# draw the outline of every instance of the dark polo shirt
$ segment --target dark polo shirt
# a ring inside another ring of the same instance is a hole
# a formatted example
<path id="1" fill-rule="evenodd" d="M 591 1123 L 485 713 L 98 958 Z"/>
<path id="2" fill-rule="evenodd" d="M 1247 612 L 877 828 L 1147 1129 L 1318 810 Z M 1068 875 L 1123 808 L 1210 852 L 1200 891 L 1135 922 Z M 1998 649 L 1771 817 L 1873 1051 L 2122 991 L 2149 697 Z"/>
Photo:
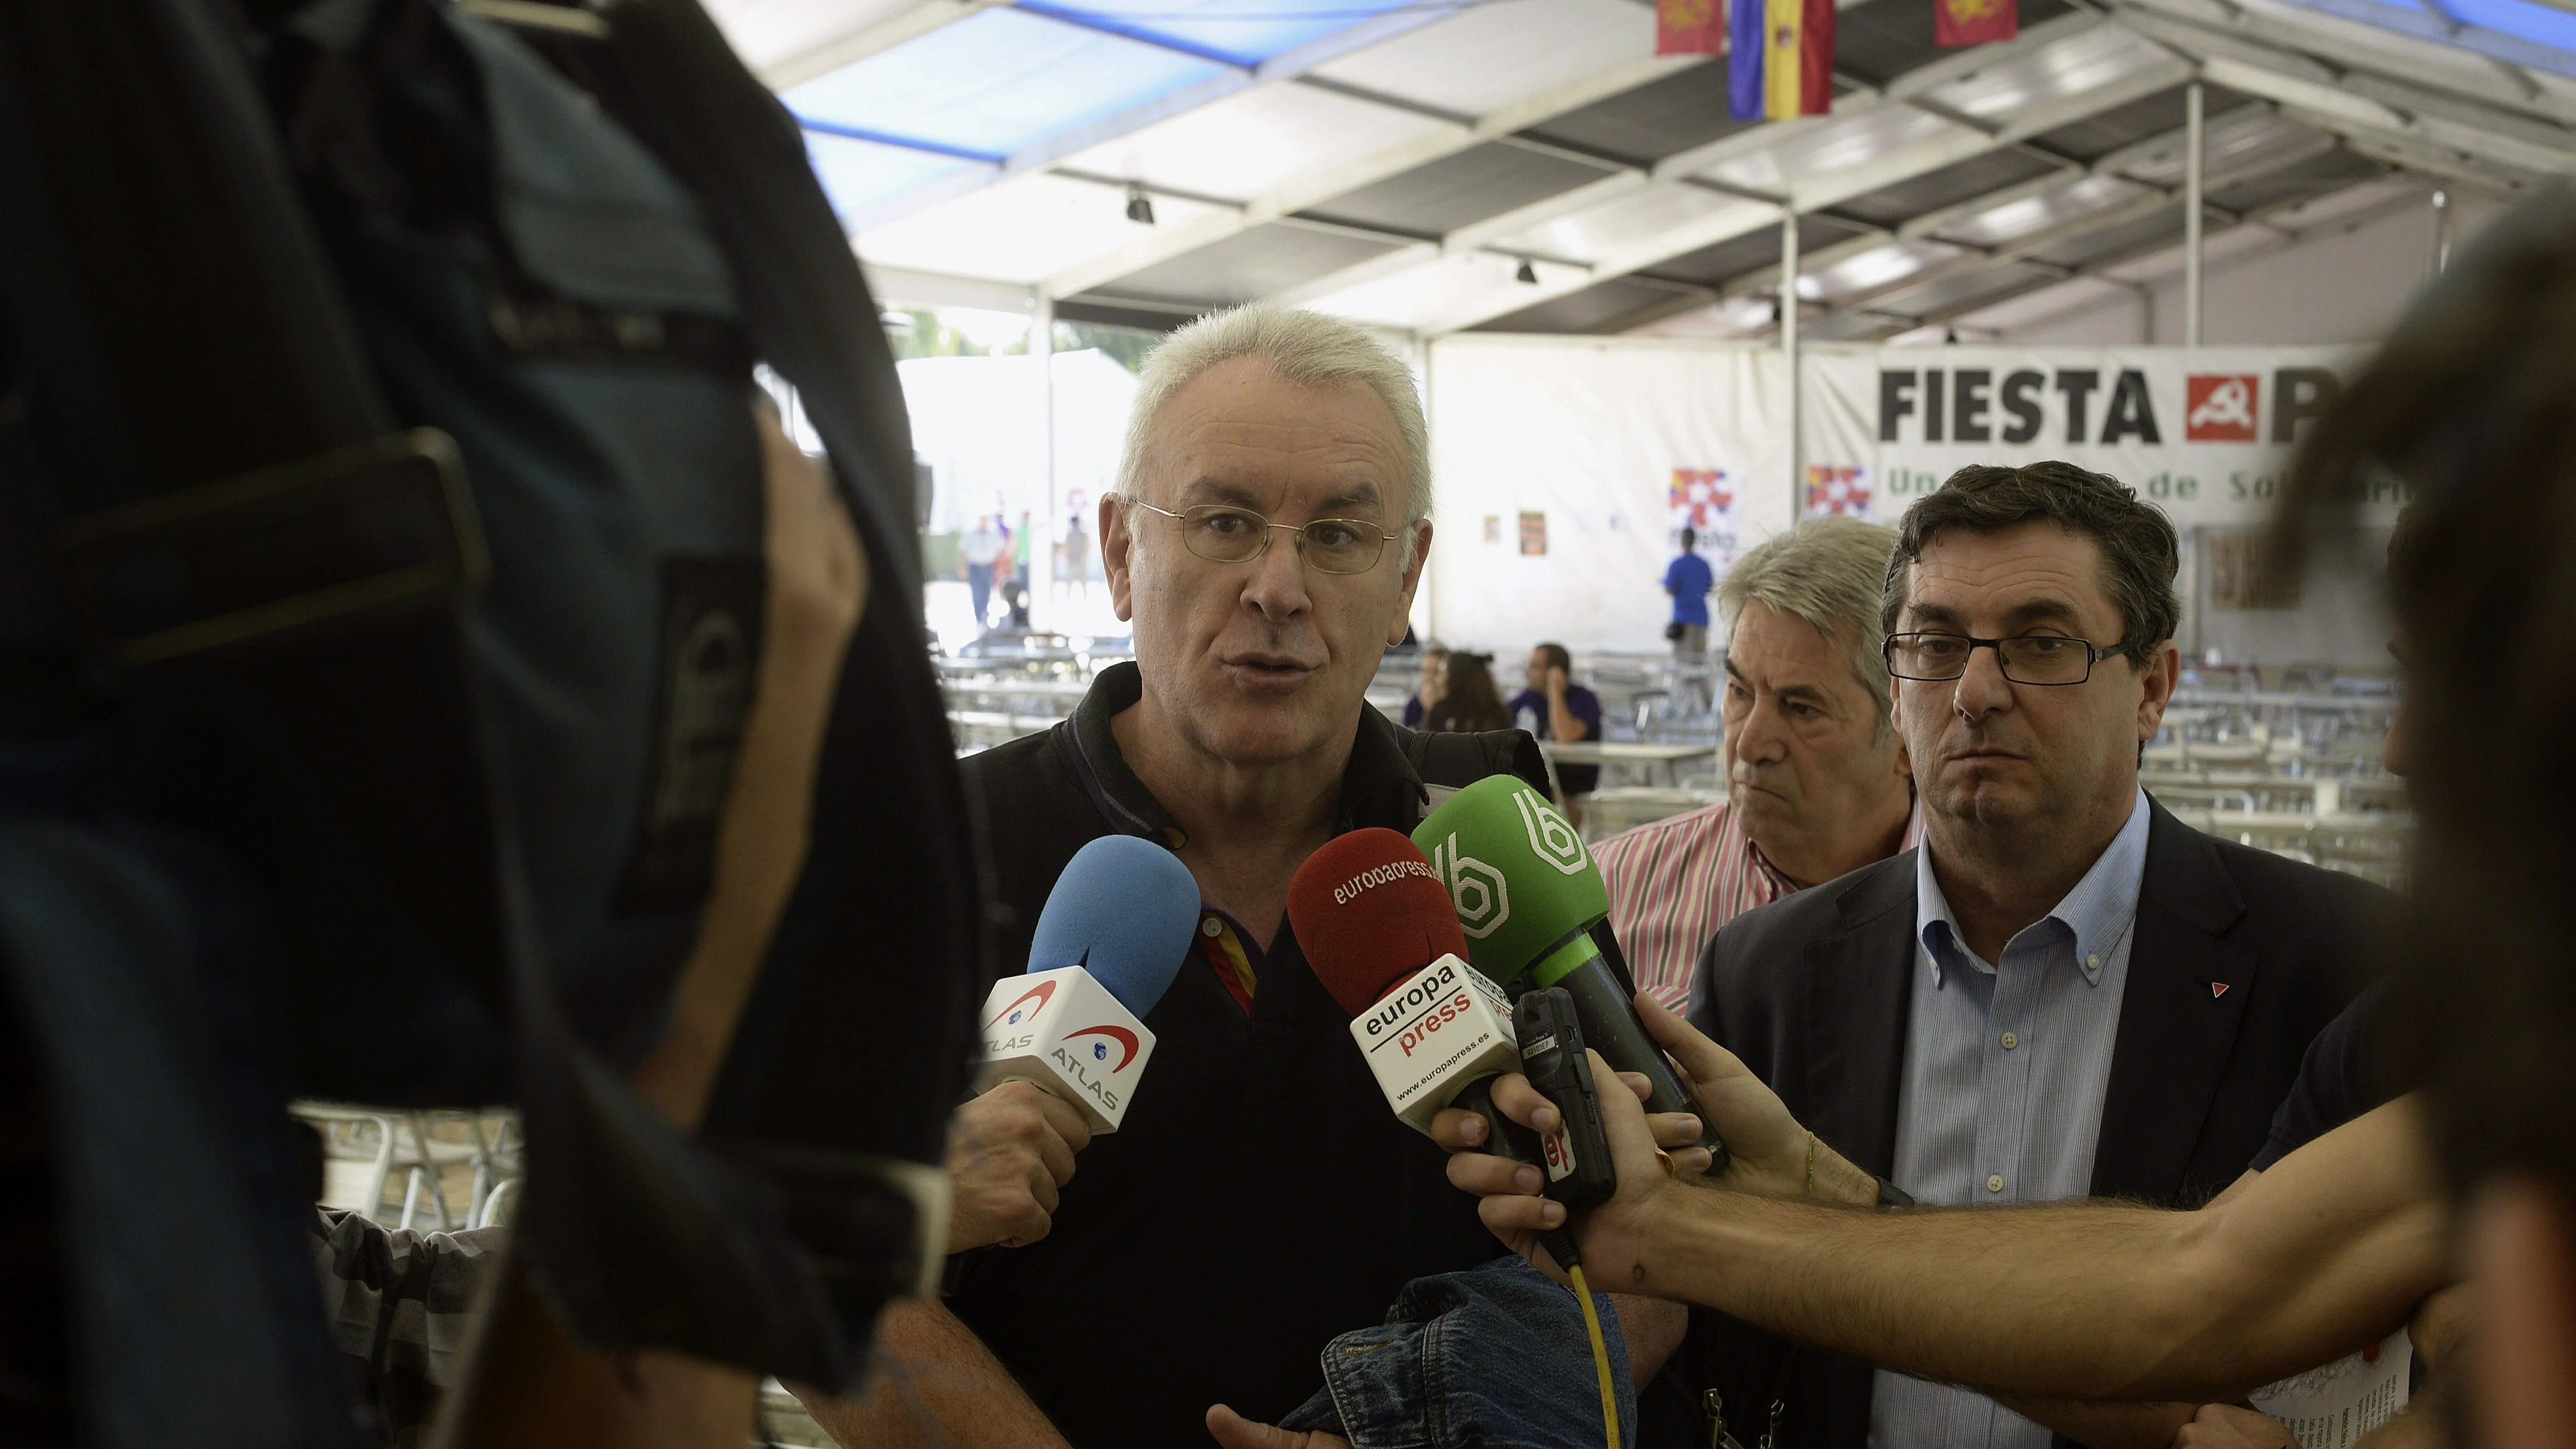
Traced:
<path id="1" fill-rule="evenodd" d="M 1348 1018 L 1317 981 L 1285 925 L 1271 942 L 1243 941 L 1258 980 L 1248 1014 L 1204 951 L 1194 951 L 1147 1021 L 1157 1047 L 1121 1128 L 1083 1151 L 1046 1240 L 962 1255 L 949 1307 L 984 1340 L 1076 1447 L 1209 1445 L 1203 1413 L 1219 1401 L 1260 1420 L 1275 1420 L 1322 1385 L 1317 1356 L 1334 1334 L 1379 1322 L 1406 1280 L 1477 1265 L 1501 1251 L 1476 1218 L 1474 1200 L 1447 1184 L 1441 1151 L 1394 1118 L 1348 1033 Z M 1024 970 L 1036 918 L 1061 869 L 1085 842 L 1116 832 L 1182 845 L 1182 830 L 1122 762 L 1108 723 L 1142 692 L 1134 664 L 1104 670 L 1071 721 L 963 761 L 970 802 L 983 815 L 1005 918 L 997 957 L 1004 972 Z M 1382 826 L 1409 832 L 1424 810 L 1425 784 L 1407 754 L 1414 737 L 1364 706 L 1342 792 L 1340 829 Z M 1486 773 L 1544 771 L 1527 737 L 1508 732 L 1444 747 L 1441 785 L 1463 785 Z M 1233 924 L 1203 909 L 1222 932 Z"/>

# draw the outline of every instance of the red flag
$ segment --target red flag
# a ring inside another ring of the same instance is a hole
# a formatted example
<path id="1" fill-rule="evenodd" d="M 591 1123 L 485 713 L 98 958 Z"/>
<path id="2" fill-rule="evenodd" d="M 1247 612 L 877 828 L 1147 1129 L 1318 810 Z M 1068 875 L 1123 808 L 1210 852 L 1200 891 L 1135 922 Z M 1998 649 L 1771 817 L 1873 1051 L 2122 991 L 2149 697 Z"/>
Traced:
<path id="1" fill-rule="evenodd" d="M 2012 39 L 2018 35 L 2018 0 L 1935 0 L 1936 46 L 1954 48 Z"/>
<path id="2" fill-rule="evenodd" d="M 1727 53 L 1725 8 L 1720 0 L 1656 0 L 1657 55 L 1691 54 L 1716 55 Z"/>

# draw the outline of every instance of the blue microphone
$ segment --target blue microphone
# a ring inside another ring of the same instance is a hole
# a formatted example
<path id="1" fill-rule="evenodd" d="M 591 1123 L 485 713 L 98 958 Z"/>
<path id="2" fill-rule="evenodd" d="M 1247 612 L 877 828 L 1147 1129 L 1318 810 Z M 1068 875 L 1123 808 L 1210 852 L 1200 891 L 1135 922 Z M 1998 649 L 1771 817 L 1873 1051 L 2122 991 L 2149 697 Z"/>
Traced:
<path id="1" fill-rule="evenodd" d="M 1137 836 L 1113 835 L 1093 840 L 1076 853 L 1059 877 L 1037 921 L 1027 968 L 1032 972 L 1081 966 L 1137 1018 L 1147 1016 L 1170 986 L 1190 949 L 1200 913 L 1200 893 L 1193 877 L 1171 851 Z"/>
<path id="2" fill-rule="evenodd" d="M 999 980 L 986 1002 L 984 1063 L 979 1091 L 1012 1079 L 1032 1081 L 1074 1106 L 1094 1134 L 1116 1131 L 1155 1043 L 1143 1021 L 1171 985 L 1192 949 L 1201 903 L 1195 880 L 1171 852 L 1140 837 L 1112 836 L 1092 841 L 1075 854 L 1059 877 L 1036 924 L 1027 974 Z"/>

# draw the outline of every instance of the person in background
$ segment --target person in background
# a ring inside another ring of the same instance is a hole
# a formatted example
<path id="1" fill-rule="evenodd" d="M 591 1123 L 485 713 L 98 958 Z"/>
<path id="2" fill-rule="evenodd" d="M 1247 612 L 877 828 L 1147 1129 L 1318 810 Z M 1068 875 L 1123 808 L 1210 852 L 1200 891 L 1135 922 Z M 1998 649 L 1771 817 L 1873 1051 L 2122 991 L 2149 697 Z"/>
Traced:
<path id="1" fill-rule="evenodd" d="M 1079 510 L 1069 515 L 1061 549 L 1063 560 L 1061 579 L 1070 592 L 1086 595 L 1090 565 L 1089 537 Z"/>
<path id="2" fill-rule="evenodd" d="M 1599 739 L 1602 715 L 1599 699 L 1591 690 L 1570 682 L 1570 653 L 1559 643 L 1542 643 L 1533 649 L 1526 667 L 1526 688 L 1507 705 L 1513 722 L 1539 740 L 1566 743 Z M 1598 783 L 1599 768 L 1591 765 L 1559 765 L 1556 770 L 1562 805 L 1571 822 L 1579 829 L 1583 820 L 1582 804 Z"/>
<path id="3" fill-rule="evenodd" d="M 1696 552 L 1696 532 L 1685 526 L 1680 532 L 1680 553 L 1668 566 L 1661 585 L 1671 598 L 1671 621 L 1666 631 L 1677 659 L 1696 660 L 1707 654 L 1707 631 L 1710 620 L 1707 598 L 1715 583 L 1709 563 Z"/>
<path id="4" fill-rule="evenodd" d="M 1471 732 L 1513 728 L 1513 721 L 1502 703 L 1490 669 L 1492 656 L 1453 651 L 1446 658 L 1443 669 L 1444 687 L 1442 696 L 1426 710 L 1422 727 L 1429 732 Z"/>
<path id="5" fill-rule="evenodd" d="M 975 526 L 960 539 L 960 553 L 963 576 L 970 586 L 976 628 L 979 633 L 987 626 L 988 612 L 996 578 L 996 562 L 1004 556 L 1008 545 L 992 514 L 978 516 Z"/>
<path id="6" fill-rule="evenodd" d="M 1731 569 L 1717 601 L 1729 632 L 1723 700 L 1729 796 L 1716 805 L 1638 827 L 1594 847 L 1610 895 L 1612 928 L 1623 946 L 1637 986 L 1676 1011 L 1684 1004 L 1697 956 L 1717 930 L 1739 914 L 1912 847 L 1919 841 L 1907 755 L 1891 721 L 1879 596 L 1896 535 L 1888 528 L 1841 517 L 1810 519 L 1750 551 Z"/>
<path id="7" fill-rule="evenodd" d="M 1433 644 L 1423 650 L 1420 657 L 1419 676 L 1416 693 L 1404 704 L 1402 723 L 1409 728 L 1426 728 L 1424 721 L 1430 707 L 1439 703 L 1446 693 L 1446 664 L 1451 651 L 1445 645 Z"/>
<path id="8" fill-rule="evenodd" d="M 1031 553 L 1034 530 L 1029 512 L 1023 509 L 1017 527 L 1010 532 L 1008 580 L 1002 591 L 1008 612 L 1008 627 L 1024 631 L 1029 628 L 1029 582 L 1031 578 Z"/>

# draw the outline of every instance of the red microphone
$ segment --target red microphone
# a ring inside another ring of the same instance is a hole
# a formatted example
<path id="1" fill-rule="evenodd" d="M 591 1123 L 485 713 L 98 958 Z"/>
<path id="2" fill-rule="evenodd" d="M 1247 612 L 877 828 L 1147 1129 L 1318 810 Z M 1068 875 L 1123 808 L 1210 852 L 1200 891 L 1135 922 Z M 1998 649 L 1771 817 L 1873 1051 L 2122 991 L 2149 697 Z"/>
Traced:
<path id="1" fill-rule="evenodd" d="M 1509 1004 L 1498 987 L 1470 966 L 1453 899 L 1430 863 L 1405 835 L 1371 827 L 1339 836 L 1310 856 L 1291 884 L 1287 909 L 1292 928 L 1318 980 L 1353 1017 L 1352 1033 L 1398 1117 L 1427 1134 L 1434 1114 L 1455 1103 L 1483 1113 L 1497 1132 L 1488 1140 L 1501 1146 L 1511 1136 L 1480 1090 L 1470 1102 L 1457 1100 L 1471 1086 L 1498 1073 L 1522 1068 Z"/>

